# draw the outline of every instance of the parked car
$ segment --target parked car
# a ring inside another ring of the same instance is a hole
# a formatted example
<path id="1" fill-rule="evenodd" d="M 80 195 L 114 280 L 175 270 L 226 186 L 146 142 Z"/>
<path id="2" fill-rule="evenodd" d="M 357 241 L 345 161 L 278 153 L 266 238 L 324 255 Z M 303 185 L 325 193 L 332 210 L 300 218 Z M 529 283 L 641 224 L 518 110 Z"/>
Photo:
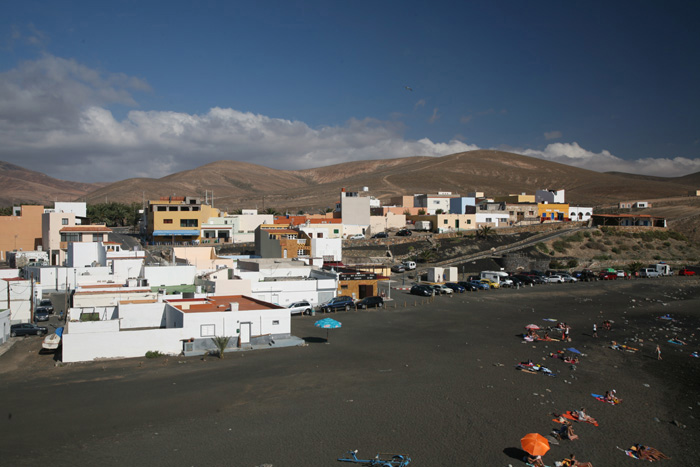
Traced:
<path id="1" fill-rule="evenodd" d="M 452 294 L 453 290 L 450 288 L 440 284 L 436 284 L 431 286 L 436 290 L 436 293 L 443 294 Z"/>
<path id="2" fill-rule="evenodd" d="M 54 310 L 54 307 L 51 300 L 49 299 L 42 299 L 39 304 L 39 306 L 47 309 L 50 314 L 53 314 Z"/>
<path id="3" fill-rule="evenodd" d="M 696 272 L 692 270 L 690 270 L 686 268 L 682 268 L 681 270 L 680 268 L 678 275 L 681 276 L 692 276 L 696 275 Z"/>
<path id="4" fill-rule="evenodd" d="M 618 270 L 617 269 L 616 274 L 619 277 L 617 278 L 629 279 L 630 277 L 630 276 L 626 271 L 622 270 Z"/>
<path id="5" fill-rule="evenodd" d="M 493 289 L 500 288 L 500 287 L 499 283 L 489 279 L 481 279 L 480 282 L 486 284 L 488 287 Z"/>
<path id="6" fill-rule="evenodd" d="M 34 320 L 38 322 L 43 321 L 48 321 L 49 319 L 49 310 L 43 307 L 37 307 L 34 312 Z"/>
<path id="7" fill-rule="evenodd" d="M 293 303 L 288 306 L 291 315 L 298 314 L 305 314 L 310 315 L 314 307 L 307 301 L 299 301 Z"/>
<path id="8" fill-rule="evenodd" d="M 417 284 L 412 286 L 410 290 L 410 294 L 424 296 L 430 296 L 434 295 L 435 291 L 430 287 L 423 285 L 422 285 Z"/>
<path id="9" fill-rule="evenodd" d="M 407 229 L 400 229 L 396 234 L 396 236 L 410 236 L 412 235 L 412 231 Z"/>
<path id="10" fill-rule="evenodd" d="M 403 264 L 407 271 L 408 270 L 415 270 L 416 268 L 416 263 L 413 261 L 404 261 Z"/>
<path id="11" fill-rule="evenodd" d="M 466 291 L 466 289 L 462 286 L 457 283 L 446 283 L 445 286 L 453 290 L 453 292 L 458 293 L 462 293 Z"/>
<path id="12" fill-rule="evenodd" d="M 529 277 L 533 280 L 535 284 L 546 284 L 547 282 L 547 280 L 545 276 L 532 274 L 527 277 Z"/>
<path id="13" fill-rule="evenodd" d="M 647 278 L 657 278 L 661 276 L 661 274 L 654 268 L 642 268 L 640 271 L 640 277 Z"/>
<path id="14" fill-rule="evenodd" d="M 521 287 L 525 285 L 524 281 L 521 280 L 515 276 L 509 276 L 508 279 L 512 282 L 512 286 L 510 287 Z"/>
<path id="15" fill-rule="evenodd" d="M 599 277 L 601 281 L 602 280 L 615 280 L 618 278 L 617 273 L 609 272 L 602 272 Z"/>
<path id="16" fill-rule="evenodd" d="M 379 296 L 368 296 L 355 303 L 358 308 L 366 309 L 370 307 L 374 307 L 381 308 L 383 305 L 383 298 Z"/>
<path id="17" fill-rule="evenodd" d="M 562 276 L 558 275 L 551 275 L 547 277 L 547 282 L 550 283 L 564 283 L 564 280 Z"/>
<path id="18" fill-rule="evenodd" d="M 399 265 L 394 265 L 391 267 L 391 271 L 395 273 L 402 273 L 406 270 L 403 264 L 397 264 Z"/>
<path id="19" fill-rule="evenodd" d="M 388 233 L 384 232 L 380 232 L 375 234 L 370 238 L 376 238 L 374 239 L 383 238 L 387 238 L 389 237 Z"/>
<path id="20" fill-rule="evenodd" d="M 352 297 L 348 296 L 338 296 L 325 303 L 320 307 L 322 311 L 326 313 L 331 312 L 342 310 L 349 311 L 351 307 L 354 307 L 354 301 Z"/>
<path id="21" fill-rule="evenodd" d="M 467 291 L 474 292 L 479 290 L 479 288 L 475 285 L 469 282 L 461 281 L 457 284 L 461 286 Z"/>
<path id="22" fill-rule="evenodd" d="M 357 239 L 365 239 L 365 235 L 361 234 L 356 234 L 349 237 L 348 238 L 352 240 Z"/>
<path id="23" fill-rule="evenodd" d="M 468 282 L 478 289 L 479 291 L 480 289 L 485 290 L 489 290 L 490 287 L 489 284 L 482 282 L 479 280 L 471 280 Z"/>
<path id="24" fill-rule="evenodd" d="M 531 285 L 536 283 L 534 279 L 530 276 L 521 274 L 517 274 L 513 276 L 513 278 L 522 282 L 522 285 Z"/>
<path id="25" fill-rule="evenodd" d="M 560 274 L 564 282 L 569 283 L 573 283 L 578 282 L 578 279 L 577 278 L 572 276 L 573 275 L 565 274 Z"/>
<path id="26" fill-rule="evenodd" d="M 34 335 L 41 336 L 48 333 L 48 328 L 43 326 L 38 326 L 34 324 L 28 323 L 17 324 L 11 325 L 10 335 L 13 337 L 20 336 Z"/>
<path id="27" fill-rule="evenodd" d="M 587 270 L 583 270 L 581 271 L 575 271 L 572 275 L 578 279 L 580 281 L 595 281 L 599 280 L 599 276 L 594 273 L 593 271 Z"/>

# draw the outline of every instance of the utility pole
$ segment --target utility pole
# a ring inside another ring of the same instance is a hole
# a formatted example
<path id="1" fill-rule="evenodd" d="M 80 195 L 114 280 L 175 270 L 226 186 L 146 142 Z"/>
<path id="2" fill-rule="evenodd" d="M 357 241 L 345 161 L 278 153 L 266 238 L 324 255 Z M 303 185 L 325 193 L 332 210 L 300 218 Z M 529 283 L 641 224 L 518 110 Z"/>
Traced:
<path id="1" fill-rule="evenodd" d="M 34 314 L 34 306 L 35 302 L 34 291 L 34 274 L 33 271 L 30 275 L 31 290 L 30 309 L 30 315 L 32 319 L 30 320 L 35 323 L 36 323 L 36 318 Z"/>

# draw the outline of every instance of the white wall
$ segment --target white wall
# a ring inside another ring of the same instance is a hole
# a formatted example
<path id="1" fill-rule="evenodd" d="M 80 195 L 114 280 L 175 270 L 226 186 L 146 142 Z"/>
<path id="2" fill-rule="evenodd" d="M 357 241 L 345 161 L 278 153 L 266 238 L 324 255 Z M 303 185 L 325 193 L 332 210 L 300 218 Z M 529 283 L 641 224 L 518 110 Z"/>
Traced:
<path id="1" fill-rule="evenodd" d="M 187 339 L 192 336 L 185 335 L 180 327 L 171 329 L 159 329 L 120 331 L 80 334 L 63 332 L 63 349 L 62 358 L 63 362 L 70 362 L 89 361 L 101 358 L 128 358 L 144 356 L 146 352 L 156 350 L 166 354 L 177 355 L 182 351 L 182 344 L 181 339 Z"/>
<path id="2" fill-rule="evenodd" d="M 120 304 L 118 308 L 118 314 L 121 329 L 165 327 L 167 323 L 165 310 L 166 306 L 164 303 L 158 302 L 157 303 L 137 304 Z"/>
<path id="3" fill-rule="evenodd" d="M 251 336 L 258 336 L 270 334 L 291 334 L 291 318 L 288 310 L 282 309 L 270 309 L 266 310 L 254 310 L 233 312 L 236 323 L 237 329 L 240 329 L 240 323 L 247 322 L 251 322 Z M 272 324 L 276 320 L 279 324 Z M 238 337 L 238 331 L 234 336 Z"/>
<path id="4" fill-rule="evenodd" d="M 125 288 L 120 290 L 110 291 L 104 291 L 101 293 L 80 293 L 80 288 L 73 296 L 73 305 L 76 307 L 98 307 L 117 306 L 120 301 L 147 300 L 157 300 L 158 296 L 157 292 L 144 292 L 142 288 L 131 290 Z"/>
<path id="5" fill-rule="evenodd" d="M 69 268 L 57 266 L 51 267 L 30 267 L 26 268 L 26 274 L 34 273 L 34 277 L 42 284 L 44 290 L 57 290 L 62 291 L 68 289 L 75 289 L 76 283 L 85 285 L 89 284 L 108 283 L 115 280 L 111 273 L 111 268 L 107 267 L 94 267 L 86 268 L 82 267 L 76 268 Z"/>
<path id="6" fill-rule="evenodd" d="M 115 282 L 120 283 L 125 283 L 128 278 L 138 278 L 142 276 L 142 273 L 144 264 L 142 259 L 135 258 L 137 259 L 123 259 L 113 260 L 111 265 L 114 277 L 115 277 Z"/>
<path id="7" fill-rule="evenodd" d="M 8 341 L 10 337 L 11 329 L 10 310 L 0 311 L 0 345 Z"/>
<path id="8" fill-rule="evenodd" d="M 342 240 L 339 238 L 311 238 L 311 255 L 314 257 L 318 257 L 322 258 L 328 256 L 333 258 L 333 261 L 342 261 Z"/>
<path id="9" fill-rule="evenodd" d="M 95 263 L 101 266 L 106 266 L 106 253 L 104 245 L 100 242 L 69 242 L 67 250 L 66 266 L 71 267 L 88 267 Z"/>
<path id="10" fill-rule="evenodd" d="M 144 266 L 144 277 L 148 280 L 149 286 L 153 287 L 168 286 L 189 285 L 193 284 L 196 273 L 196 266 L 182 265 L 184 266 Z"/>

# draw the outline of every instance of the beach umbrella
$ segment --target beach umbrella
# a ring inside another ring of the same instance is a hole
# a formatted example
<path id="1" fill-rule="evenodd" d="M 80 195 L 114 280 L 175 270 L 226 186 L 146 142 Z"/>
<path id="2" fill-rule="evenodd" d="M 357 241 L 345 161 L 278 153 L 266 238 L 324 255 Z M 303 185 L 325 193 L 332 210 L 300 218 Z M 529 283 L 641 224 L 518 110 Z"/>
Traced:
<path id="1" fill-rule="evenodd" d="M 530 324 L 525 327 L 527 329 L 539 330 L 541 328 L 538 325 L 534 324 Z"/>
<path id="2" fill-rule="evenodd" d="M 547 439 L 541 435 L 537 433 L 530 433 L 521 439 L 521 443 L 522 449 L 528 453 L 533 456 L 541 456 L 545 454 L 550 448 L 549 443 Z"/>
<path id="3" fill-rule="evenodd" d="M 576 349 L 572 347 L 570 348 L 567 349 L 567 350 L 573 353 L 577 354 L 581 354 L 581 352 Z"/>
<path id="4" fill-rule="evenodd" d="M 314 323 L 314 327 L 325 328 L 327 331 L 327 336 L 326 341 L 328 341 L 328 333 L 330 329 L 334 329 L 342 327 L 342 323 L 333 319 L 329 318 L 324 318 Z"/>

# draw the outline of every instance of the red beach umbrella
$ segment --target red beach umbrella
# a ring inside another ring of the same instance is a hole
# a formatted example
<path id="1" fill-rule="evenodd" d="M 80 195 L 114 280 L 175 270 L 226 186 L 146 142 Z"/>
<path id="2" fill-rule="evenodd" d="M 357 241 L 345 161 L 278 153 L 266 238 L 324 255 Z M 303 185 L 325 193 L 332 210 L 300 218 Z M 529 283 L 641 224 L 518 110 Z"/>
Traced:
<path id="1" fill-rule="evenodd" d="M 530 433 L 521 439 L 521 443 L 522 449 L 528 453 L 533 456 L 541 456 L 545 454 L 550 448 L 549 443 L 546 438 L 541 435 L 537 433 Z"/>

